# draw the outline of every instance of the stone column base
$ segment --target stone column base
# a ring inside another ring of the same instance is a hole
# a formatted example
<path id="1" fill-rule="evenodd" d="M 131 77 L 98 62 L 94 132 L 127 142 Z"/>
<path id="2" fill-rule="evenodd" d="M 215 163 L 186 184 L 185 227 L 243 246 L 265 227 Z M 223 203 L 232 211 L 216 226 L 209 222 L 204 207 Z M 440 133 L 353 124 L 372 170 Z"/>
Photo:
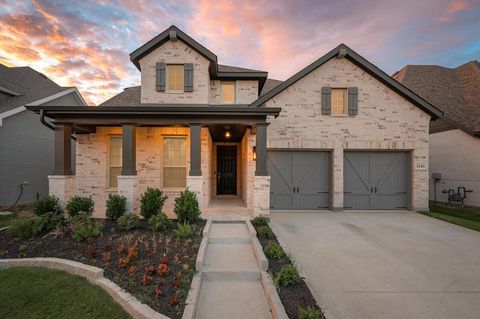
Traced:
<path id="1" fill-rule="evenodd" d="M 270 213 L 270 176 L 254 176 L 254 192 L 253 196 L 254 202 L 254 210 L 253 212 L 254 216 L 268 216 Z"/>
<path id="2" fill-rule="evenodd" d="M 75 183 L 76 179 L 74 175 L 48 175 L 49 185 L 49 194 L 58 198 L 62 209 L 64 209 L 67 202 L 71 198 L 75 195 L 76 190 Z"/>
<path id="3" fill-rule="evenodd" d="M 187 186 L 189 190 L 195 193 L 196 193 L 199 204 L 200 209 L 204 209 L 204 203 L 203 180 L 203 176 L 187 176 Z"/>
<path id="4" fill-rule="evenodd" d="M 136 208 L 136 196 L 137 176 L 133 175 L 121 175 L 117 176 L 118 186 L 117 190 L 118 194 L 126 197 L 127 201 L 127 213 L 134 213 Z"/>

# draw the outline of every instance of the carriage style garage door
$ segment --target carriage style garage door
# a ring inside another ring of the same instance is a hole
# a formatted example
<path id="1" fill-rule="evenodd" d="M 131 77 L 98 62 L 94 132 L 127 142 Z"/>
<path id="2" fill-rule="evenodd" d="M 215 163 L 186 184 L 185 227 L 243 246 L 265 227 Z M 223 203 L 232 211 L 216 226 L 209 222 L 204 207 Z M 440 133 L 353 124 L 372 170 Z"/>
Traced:
<path id="1" fill-rule="evenodd" d="M 400 209 L 407 208 L 408 198 L 407 175 L 407 152 L 344 152 L 344 209 Z"/>
<path id="2" fill-rule="evenodd" d="M 271 187 L 270 203 L 271 209 L 277 209 L 314 210 L 329 208 L 330 152 L 306 151 L 268 151 L 267 156 L 267 167 L 271 180 Z"/>

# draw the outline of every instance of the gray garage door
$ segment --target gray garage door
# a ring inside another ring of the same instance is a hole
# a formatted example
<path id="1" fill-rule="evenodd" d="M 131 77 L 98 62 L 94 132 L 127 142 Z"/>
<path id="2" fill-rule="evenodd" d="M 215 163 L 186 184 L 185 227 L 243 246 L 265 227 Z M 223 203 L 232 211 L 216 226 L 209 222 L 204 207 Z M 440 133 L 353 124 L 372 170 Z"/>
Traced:
<path id="1" fill-rule="evenodd" d="M 403 152 L 344 152 L 344 207 L 347 209 L 399 209 L 406 208 L 408 203 L 407 180 L 407 153 Z"/>
<path id="2" fill-rule="evenodd" d="M 328 152 L 284 151 L 269 151 L 267 155 L 267 168 L 271 178 L 271 190 L 270 203 L 271 209 L 278 209 L 315 210 L 329 207 L 329 181 L 330 161 Z"/>

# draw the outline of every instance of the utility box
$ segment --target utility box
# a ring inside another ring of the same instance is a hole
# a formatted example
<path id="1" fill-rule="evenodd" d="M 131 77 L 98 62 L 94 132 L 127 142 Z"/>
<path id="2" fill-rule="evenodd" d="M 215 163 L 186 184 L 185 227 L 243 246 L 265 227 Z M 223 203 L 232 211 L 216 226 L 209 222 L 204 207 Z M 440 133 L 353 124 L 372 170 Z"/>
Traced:
<path id="1" fill-rule="evenodd" d="M 432 173 L 432 179 L 436 182 L 440 180 L 441 180 L 442 176 L 441 173 Z"/>

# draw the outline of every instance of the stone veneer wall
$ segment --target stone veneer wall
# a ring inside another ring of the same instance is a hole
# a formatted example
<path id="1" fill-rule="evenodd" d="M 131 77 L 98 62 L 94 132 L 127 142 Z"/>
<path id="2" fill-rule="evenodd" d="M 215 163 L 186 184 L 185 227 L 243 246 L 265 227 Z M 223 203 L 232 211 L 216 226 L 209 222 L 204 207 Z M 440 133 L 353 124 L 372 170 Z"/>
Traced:
<path id="1" fill-rule="evenodd" d="M 457 191 L 458 186 L 462 186 L 474 191 L 472 193 L 468 193 L 465 201 L 465 205 L 480 206 L 480 138 L 473 137 L 458 129 L 431 134 L 429 146 L 430 150 L 430 173 L 442 173 L 442 178 L 437 185 L 437 201 L 448 202 L 447 195 L 441 193 L 441 189 L 453 189 Z M 430 178 L 430 200 L 434 200 L 433 180 Z"/>
<path id="2" fill-rule="evenodd" d="M 116 193 L 117 189 L 107 189 L 108 175 L 108 140 L 110 135 L 121 135 L 121 128 L 103 128 L 97 128 L 97 132 L 93 134 L 78 135 L 77 142 L 77 159 L 76 194 L 83 196 L 91 196 L 95 202 L 95 217 L 104 217 L 105 211 L 105 202 L 109 192 Z M 132 209 L 139 214 L 139 203 L 140 195 L 145 192 L 147 187 L 156 187 L 162 189 L 162 182 L 163 136 L 185 136 L 187 140 L 187 178 L 189 167 L 189 128 L 181 127 L 147 128 L 141 127 L 137 129 L 137 176 L 135 176 L 135 183 L 129 183 L 135 185 L 135 202 Z M 207 128 L 202 128 L 201 136 L 202 152 L 202 177 L 200 181 L 201 187 L 201 203 L 208 204 L 210 197 L 211 163 L 211 152 L 206 150 L 212 149 L 212 142 Z M 162 190 L 169 198 L 165 205 L 165 212 L 173 217 L 174 200 L 179 194 L 181 189 Z M 194 187 L 198 188 L 199 182 L 195 181 Z"/>
<path id="3" fill-rule="evenodd" d="M 333 58 L 267 102 L 266 107 L 282 107 L 281 114 L 268 126 L 267 143 L 268 148 L 293 148 L 333 150 L 333 188 L 332 209 L 343 209 L 343 151 L 350 150 L 412 150 L 412 203 L 413 209 L 428 209 L 428 133 L 430 116 L 415 106 L 346 59 Z M 341 87 L 359 87 L 358 116 L 329 116 L 321 114 L 321 90 L 322 86 Z"/>
<path id="4" fill-rule="evenodd" d="M 236 104 L 250 104 L 258 98 L 258 81 L 254 80 L 235 80 L 236 94 Z M 210 85 L 209 104 L 221 104 L 221 80 L 210 80 Z"/>
<path id="5" fill-rule="evenodd" d="M 180 40 L 174 42 L 168 41 L 150 53 L 140 60 L 141 72 L 141 103 L 159 103 L 182 104 L 207 104 L 209 99 L 209 84 L 210 78 L 208 69 L 210 62 L 203 56 Z M 176 64 L 193 63 L 194 71 L 193 88 L 193 92 L 181 92 L 177 93 L 167 92 L 156 92 L 156 62 L 164 62 L 168 64 Z"/>

